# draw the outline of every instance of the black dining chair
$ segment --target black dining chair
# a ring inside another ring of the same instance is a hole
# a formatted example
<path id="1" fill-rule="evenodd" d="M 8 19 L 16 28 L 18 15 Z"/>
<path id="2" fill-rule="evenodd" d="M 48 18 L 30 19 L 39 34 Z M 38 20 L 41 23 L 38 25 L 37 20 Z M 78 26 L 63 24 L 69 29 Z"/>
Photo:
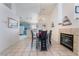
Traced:
<path id="1" fill-rule="evenodd" d="M 40 35 L 41 39 L 40 37 L 41 41 L 41 51 L 47 51 L 47 31 L 41 31 L 41 37 Z"/>
<path id="2" fill-rule="evenodd" d="M 52 45 L 51 42 L 52 30 L 50 30 L 49 35 L 49 44 Z"/>
<path id="3" fill-rule="evenodd" d="M 33 31 L 31 29 L 32 38 L 31 45 L 31 49 L 33 46 Z"/>

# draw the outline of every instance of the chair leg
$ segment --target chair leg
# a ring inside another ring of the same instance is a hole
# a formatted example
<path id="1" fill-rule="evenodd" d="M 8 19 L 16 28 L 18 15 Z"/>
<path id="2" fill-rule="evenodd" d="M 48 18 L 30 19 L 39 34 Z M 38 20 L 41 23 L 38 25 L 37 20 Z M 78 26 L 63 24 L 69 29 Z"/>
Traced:
<path id="1" fill-rule="evenodd" d="M 33 46 L 33 38 L 31 44 L 31 50 Z"/>

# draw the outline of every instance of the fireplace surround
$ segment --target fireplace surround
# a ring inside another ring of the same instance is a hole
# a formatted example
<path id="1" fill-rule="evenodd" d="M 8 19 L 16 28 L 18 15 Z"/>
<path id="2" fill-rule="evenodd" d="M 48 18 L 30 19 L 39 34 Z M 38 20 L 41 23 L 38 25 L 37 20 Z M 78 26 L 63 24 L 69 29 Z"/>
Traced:
<path id="1" fill-rule="evenodd" d="M 60 44 L 66 47 L 72 51 L 73 51 L 73 35 L 72 34 L 60 33 Z"/>
<path id="2" fill-rule="evenodd" d="M 58 41 L 60 44 L 60 38 L 61 34 L 60 36 L 61 33 L 73 35 L 73 53 L 79 56 L 79 28 L 66 26 L 62 26 L 64 27 L 60 27 L 59 30 L 59 35 L 58 33 L 59 37 L 58 35 L 59 39 Z M 64 46 L 63 45 L 63 47 L 64 47 Z"/>

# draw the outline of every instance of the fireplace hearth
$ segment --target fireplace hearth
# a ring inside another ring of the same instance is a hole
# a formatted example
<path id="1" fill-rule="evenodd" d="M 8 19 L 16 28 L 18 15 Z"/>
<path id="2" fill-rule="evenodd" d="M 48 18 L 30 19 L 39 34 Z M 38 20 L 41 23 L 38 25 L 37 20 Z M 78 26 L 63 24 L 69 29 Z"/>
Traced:
<path id="1" fill-rule="evenodd" d="M 72 34 L 60 33 L 60 44 L 66 47 L 72 51 L 73 51 L 73 35 Z"/>

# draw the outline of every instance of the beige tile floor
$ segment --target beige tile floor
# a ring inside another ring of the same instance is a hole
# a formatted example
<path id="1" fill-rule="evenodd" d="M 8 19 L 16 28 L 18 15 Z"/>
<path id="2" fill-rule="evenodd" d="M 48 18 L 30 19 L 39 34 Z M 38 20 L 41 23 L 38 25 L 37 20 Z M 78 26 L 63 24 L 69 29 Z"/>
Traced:
<path id="1" fill-rule="evenodd" d="M 37 51 L 34 46 L 32 50 L 31 47 L 31 40 L 29 39 L 24 39 L 26 40 L 22 40 L 19 42 L 10 47 L 0 54 L 2 56 L 76 56 L 73 52 L 63 46 L 58 43 L 54 41 L 52 41 L 52 45 L 49 50 L 48 48 L 48 51 Z"/>

